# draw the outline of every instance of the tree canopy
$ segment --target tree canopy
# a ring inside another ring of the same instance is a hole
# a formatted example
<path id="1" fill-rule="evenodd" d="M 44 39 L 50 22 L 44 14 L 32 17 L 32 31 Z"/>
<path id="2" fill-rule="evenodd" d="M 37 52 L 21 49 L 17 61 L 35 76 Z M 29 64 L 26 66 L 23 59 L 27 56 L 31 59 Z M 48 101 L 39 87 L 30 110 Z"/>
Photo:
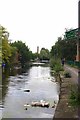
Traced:
<path id="1" fill-rule="evenodd" d="M 39 56 L 41 60 L 44 60 L 49 59 L 50 55 L 49 50 L 44 48 L 42 48 L 40 52 L 40 55 Z"/>
<path id="2" fill-rule="evenodd" d="M 8 63 L 11 56 L 11 48 L 8 42 L 8 40 L 9 34 L 3 26 L 0 26 L 0 37 L 1 39 L 0 40 L 2 44 L 2 60 L 4 63 Z"/>
<path id="3" fill-rule="evenodd" d="M 66 40 L 64 36 L 63 40 L 61 37 L 58 37 L 58 39 L 56 43 L 54 43 L 56 44 L 52 46 L 51 51 L 51 56 L 62 58 L 65 58 L 67 60 L 75 60 L 77 52 L 76 39 L 72 39 L 74 40 L 70 39 L 68 40 L 67 38 Z"/>
<path id="4" fill-rule="evenodd" d="M 29 50 L 28 46 L 24 45 L 26 44 L 21 41 L 17 41 L 17 43 L 15 40 L 15 42 L 11 44 L 11 46 L 16 47 L 19 53 L 19 59 L 22 64 L 24 64 L 30 60 L 31 58 L 31 54 L 33 53 Z"/>
<path id="5" fill-rule="evenodd" d="M 21 65 L 23 65 L 29 61 L 30 61 L 31 58 L 33 58 L 33 54 L 32 51 L 29 50 L 28 46 L 26 46 L 26 44 L 21 41 L 17 41 L 16 43 L 16 41 L 13 43 L 9 43 L 9 32 L 2 26 L 0 26 L 0 56 L 1 54 L 1 47 L 2 49 L 2 62 L 6 64 L 6 67 L 8 65 L 12 65 L 16 63 L 21 63 Z"/>

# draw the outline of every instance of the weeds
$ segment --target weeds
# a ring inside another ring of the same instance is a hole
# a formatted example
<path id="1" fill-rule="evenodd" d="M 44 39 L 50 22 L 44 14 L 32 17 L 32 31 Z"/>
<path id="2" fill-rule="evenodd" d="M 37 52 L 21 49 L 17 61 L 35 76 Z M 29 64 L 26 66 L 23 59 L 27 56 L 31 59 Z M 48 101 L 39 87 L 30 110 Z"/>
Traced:
<path id="1" fill-rule="evenodd" d="M 67 71 L 64 72 L 64 77 L 67 78 L 71 78 L 71 73 Z"/>
<path id="2" fill-rule="evenodd" d="M 69 103 L 73 106 L 80 106 L 80 92 L 78 91 L 78 87 L 74 86 L 70 88 L 72 89 L 71 90 L 69 98 Z"/>

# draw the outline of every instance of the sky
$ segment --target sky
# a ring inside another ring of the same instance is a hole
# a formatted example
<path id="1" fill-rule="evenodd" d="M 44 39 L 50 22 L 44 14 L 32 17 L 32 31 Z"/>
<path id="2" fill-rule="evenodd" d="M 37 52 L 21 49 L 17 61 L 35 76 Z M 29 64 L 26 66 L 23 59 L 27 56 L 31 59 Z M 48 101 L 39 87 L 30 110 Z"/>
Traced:
<path id="1" fill-rule="evenodd" d="M 43 46 L 44 47 L 48 49 L 51 50 L 51 48 L 55 43 L 56 42 L 58 37 L 63 36 L 63 35 L 65 32 L 65 28 L 69 29 L 72 28 L 74 29 L 78 27 L 78 0 L 0 0 L 0 24 L 5 27 L 10 34 L 9 39 L 13 40 L 11 41 L 13 42 L 18 40 L 22 40 L 30 49 L 31 51 L 35 52 L 37 51 L 37 47 L 38 45 L 40 50 Z"/>

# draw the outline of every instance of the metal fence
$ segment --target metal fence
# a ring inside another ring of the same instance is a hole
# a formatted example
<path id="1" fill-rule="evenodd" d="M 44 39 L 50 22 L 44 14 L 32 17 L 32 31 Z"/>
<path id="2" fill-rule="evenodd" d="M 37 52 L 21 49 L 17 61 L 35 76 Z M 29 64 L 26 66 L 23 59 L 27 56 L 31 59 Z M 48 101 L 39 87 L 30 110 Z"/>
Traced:
<path id="1" fill-rule="evenodd" d="M 78 66 L 76 67 L 80 68 L 80 60 L 79 62 L 77 61 L 66 61 L 66 63 L 72 66 Z"/>

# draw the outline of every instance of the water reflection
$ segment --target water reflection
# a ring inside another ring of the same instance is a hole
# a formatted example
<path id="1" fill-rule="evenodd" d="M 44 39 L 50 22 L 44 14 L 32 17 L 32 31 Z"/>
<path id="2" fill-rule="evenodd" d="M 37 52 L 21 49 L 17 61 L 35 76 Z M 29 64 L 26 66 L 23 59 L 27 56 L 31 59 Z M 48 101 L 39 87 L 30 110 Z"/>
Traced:
<path id="1" fill-rule="evenodd" d="M 6 95 L 8 90 L 9 80 L 8 79 L 9 75 L 9 71 L 8 70 L 4 70 L 6 71 L 2 74 L 2 100 L 4 105 L 4 99 Z"/>
<path id="2" fill-rule="evenodd" d="M 25 73 L 29 70 L 27 68 L 19 69 L 13 69 L 15 68 L 9 69 L 8 68 L 6 69 L 5 70 L 2 74 L 2 100 L 4 104 L 4 100 L 6 95 L 8 91 L 10 80 L 10 76 L 13 76 L 13 83 L 14 81 L 15 76 L 22 75 L 20 74 Z"/>

